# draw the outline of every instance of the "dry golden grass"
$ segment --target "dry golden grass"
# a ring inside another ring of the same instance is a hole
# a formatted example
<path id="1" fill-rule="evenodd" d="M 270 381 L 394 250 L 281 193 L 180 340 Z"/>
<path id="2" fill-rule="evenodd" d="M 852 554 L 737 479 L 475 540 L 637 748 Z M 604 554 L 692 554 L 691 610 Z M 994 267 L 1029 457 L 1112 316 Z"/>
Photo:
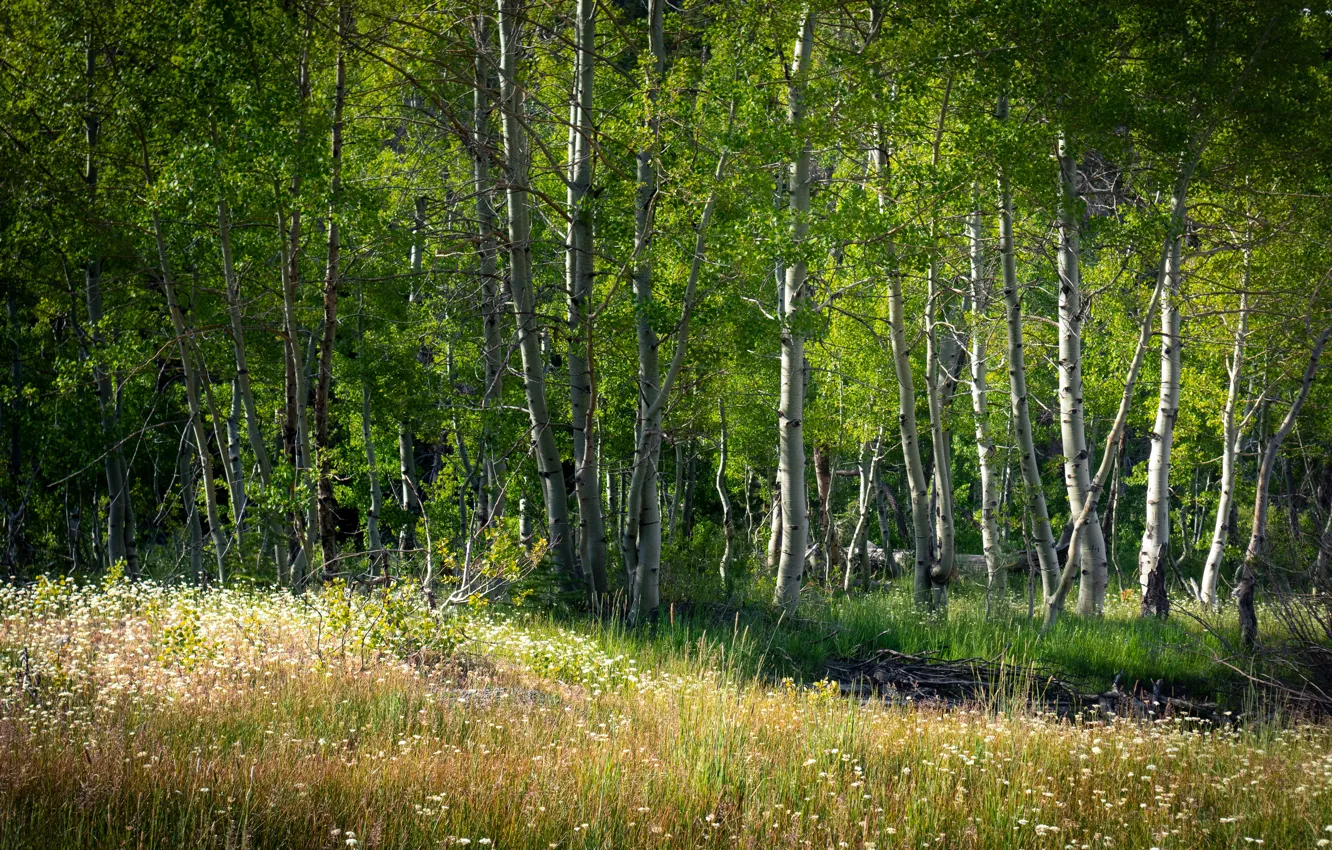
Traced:
<path id="1" fill-rule="evenodd" d="M 702 644 L 670 671 L 643 671 L 578 634 L 476 614 L 450 620 L 417 607 L 409 587 L 387 598 L 350 596 L 337 588 L 299 600 L 284 593 L 182 590 L 118 583 L 82 589 L 65 584 L 0 588 L 0 848 L 115 847 L 430 848 L 727 847 L 1098 848 L 1318 847 L 1332 839 L 1332 731 L 1317 727 L 1224 731 L 1175 722 L 1070 724 L 1045 716 L 866 705 L 843 699 L 832 688 L 796 689 L 731 675 L 724 658 Z"/>

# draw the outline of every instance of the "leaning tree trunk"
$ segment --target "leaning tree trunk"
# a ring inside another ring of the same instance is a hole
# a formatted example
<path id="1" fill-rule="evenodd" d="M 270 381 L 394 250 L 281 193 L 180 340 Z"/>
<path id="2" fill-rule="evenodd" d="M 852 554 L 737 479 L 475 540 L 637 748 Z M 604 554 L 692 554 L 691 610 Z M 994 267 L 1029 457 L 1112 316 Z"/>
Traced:
<path id="1" fill-rule="evenodd" d="M 1001 169 L 999 181 L 1000 207 L 1000 249 L 1004 299 L 1007 309 L 1007 339 L 1012 413 L 1026 498 L 1026 508 L 1033 530 L 1032 544 L 1036 549 L 1045 600 L 1053 597 L 1059 577 L 1059 568 L 1033 439 L 1027 394 L 1021 302 L 1016 276 L 1013 235 L 1013 216 L 1007 176 Z"/>
<path id="2" fill-rule="evenodd" d="M 1146 523 L 1139 554 L 1139 577 L 1142 594 L 1141 609 L 1143 616 L 1168 616 L 1169 604 L 1165 583 L 1170 531 L 1170 509 L 1169 476 L 1174 427 L 1178 413 L 1180 389 L 1180 316 L 1179 312 L 1181 245 L 1181 237 L 1176 234 L 1166 259 L 1167 286 L 1164 292 L 1161 311 L 1161 374 L 1158 405 L 1147 472 Z"/>
<path id="3" fill-rule="evenodd" d="M 272 465 L 260 426 L 252 388 L 245 345 L 240 295 L 239 277 L 235 272 L 232 252 L 230 211 L 226 198 L 221 196 L 218 203 L 219 232 L 231 335 L 236 366 L 236 386 L 242 403 L 248 441 L 258 467 L 261 486 L 267 493 L 272 481 Z M 278 577 L 282 575 L 286 562 L 286 553 L 280 543 L 275 543 L 275 560 Z M 271 522 L 266 521 L 265 526 L 273 530 Z"/>
<path id="4" fill-rule="evenodd" d="M 190 345 L 196 359 L 196 374 L 198 386 L 202 391 L 202 398 L 212 424 L 213 440 L 217 447 L 230 497 L 235 541 L 240 560 L 244 560 L 244 555 L 239 548 L 242 542 L 245 497 L 242 483 L 238 479 L 235 474 L 238 470 L 238 464 L 234 468 L 229 456 L 226 422 L 221 415 L 213 393 L 211 376 L 201 351 Z"/>
<path id="5" fill-rule="evenodd" d="M 898 386 L 898 421 L 904 463 L 912 510 L 912 533 L 914 554 L 913 593 L 916 605 L 926 608 L 932 601 L 931 584 L 933 537 L 929 493 L 920 452 L 916 411 L 916 396 L 905 329 L 905 313 L 900 273 L 896 266 L 896 258 L 892 256 L 888 273 L 890 338 L 895 374 Z M 878 141 L 873 152 L 880 177 L 879 206 L 881 214 L 890 207 L 889 173 L 889 159 L 882 128 L 877 128 Z"/>
<path id="6" fill-rule="evenodd" d="M 983 238 L 981 213 L 977 208 L 970 217 L 969 226 L 971 256 L 971 293 L 972 299 L 970 367 L 971 371 L 971 388 L 980 482 L 982 544 L 987 574 L 986 600 L 988 609 L 1000 587 L 1003 576 L 1000 560 L 1000 541 L 997 517 L 999 502 L 999 494 L 994 465 L 997 451 L 990 433 L 988 402 L 988 387 L 987 314 L 991 298 L 991 282 L 984 273 Z"/>
<path id="7" fill-rule="evenodd" d="M 524 16 L 524 0 L 498 0 L 500 48 L 500 91 L 507 186 L 509 251 L 509 275 L 512 303 L 517 323 L 525 392 L 539 476 L 541 480 L 547 516 L 548 542 L 555 555 L 555 569 L 561 576 L 572 577 L 576 568 L 562 464 L 548 412 L 543 359 L 541 355 L 531 264 L 531 240 L 529 210 L 529 175 L 523 87 L 519 81 L 520 22 Z"/>
<path id="8" fill-rule="evenodd" d="M 1059 322 L 1059 396 L 1064 479 L 1071 516 L 1077 516 L 1086 500 L 1091 487 L 1090 456 L 1086 438 L 1081 361 L 1081 331 L 1083 307 L 1080 288 L 1079 226 L 1075 216 L 1079 207 L 1076 183 L 1076 159 L 1061 133 L 1057 150 L 1060 175 L 1059 241 L 1058 260 L 1059 282 L 1058 318 Z M 1093 513 L 1081 538 L 1078 553 L 1081 575 L 1077 611 L 1081 615 L 1098 615 L 1103 611 L 1108 575 L 1105 543 L 1098 516 Z"/>
<path id="9" fill-rule="evenodd" d="M 1080 512 L 1072 519 L 1068 554 L 1055 594 L 1046 600 L 1043 631 L 1053 627 L 1076 578 L 1081 535 L 1096 509 L 1101 494 L 1119 467 L 1118 461 L 1136 383 L 1150 343 L 1152 326 L 1167 283 L 1166 257 L 1171 247 L 1168 241 L 1163 253 L 1153 294 L 1140 321 L 1138 342 L 1126 376 L 1119 406 L 1110 431 L 1105 440 L 1105 451 Z"/>
<path id="10" fill-rule="evenodd" d="M 1325 346 L 1332 333 L 1331 325 L 1318 336 L 1309 358 L 1298 395 L 1293 401 L 1276 432 L 1268 442 L 1261 460 L 1255 484 L 1255 500 L 1250 538 L 1244 556 L 1239 583 L 1235 590 L 1242 640 L 1246 648 L 1252 649 L 1257 645 L 1258 626 L 1254 604 L 1254 591 L 1256 582 L 1255 567 L 1266 552 L 1268 515 L 1270 499 L 1270 481 L 1275 461 L 1282 444 L 1292 429 L 1303 405 L 1307 399 Z"/>
<path id="11" fill-rule="evenodd" d="M 225 581 L 225 564 L 226 542 L 219 515 L 211 458 L 200 400 L 198 378 L 190 352 L 189 334 L 174 291 L 159 214 L 154 210 L 152 214 L 153 229 L 159 258 L 163 289 L 165 293 L 186 381 L 186 396 L 202 473 L 209 528 L 214 543 L 219 582 Z"/>
<path id="12" fill-rule="evenodd" d="M 945 385 L 954 383 L 952 376 L 944 374 L 945 362 L 955 371 L 956 340 L 950 324 L 941 340 L 938 319 L 942 297 L 937 249 L 937 219 L 931 219 L 929 226 L 931 251 L 927 273 L 927 298 L 925 315 L 926 361 L 925 379 L 933 461 L 934 509 L 933 563 L 930 575 L 932 606 L 940 610 L 946 609 L 949 584 L 954 576 L 956 562 L 954 504 L 951 476 L 951 434 L 944 423 L 945 407 L 951 399 L 951 388 L 945 390 Z M 953 81 L 950 74 L 945 87 L 934 136 L 930 166 L 931 172 L 937 172 Z"/>
<path id="13" fill-rule="evenodd" d="M 1240 309 L 1229 371 L 1229 384 L 1222 420 L 1222 465 L 1216 521 L 1199 591 L 1199 602 L 1219 610 L 1220 600 L 1217 594 L 1217 585 L 1226 547 L 1234 530 L 1231 524 L 1236 478 L 1236 467 L 1242 435 L 1236 423 L 1235 415 L 1238 404 L 1247 334 L 1248 300 L 1249 250 L 1245 249 L 1244 287 L 1241 292 Z"/>
<path id="14" fill-rule="evenodd" d="M 802 144 L 791 175 L 789 206 L 793 217 L 791 239 L 797 255 L 786 271 L 785 290 L 785 310 L 781 317 L 781 371 L 778 420 L 779 442 L 779 471 L 784 529 L 775 590 L 775 602 L 788 611 L 794 611 L 799 602 L 808 532 L 803 419 L 807 366 L 804 354 L 804 338 L 793 321 L 805 303 L 807 264 L 798 249 L 807 240 L 810 191 L 812 146 L 808 137 L 803 137 L 805 84 L 812 56 L 814 28 L 813 10 L 805 8 L 794 52 L 791 81 L 788 87 L 788 121 Z"/>
<path id="15" fill-rule="evenodd" d="M 666 374 L 658 383 L 657 336 L 647 319 L 652 297 L 652 266 L 645 256 L 652 236 L 652 206 L 656 190 L 653 151 L 639 152 L 635 250 L 634 291 L 638 316 L 637 335 L 639 358 L 639 413 L 637 426 L 634 467 L 626 495 L 625 553 L 626 569 L 633 577 L 631 620 L 638 623 L 655 617 L 660 604 L 659 579 L 661 549 L 661 511 L 657 488 L 663 413 L 672 388 L 681 371 L 688 343 L 691 317 L 704 258 L 707 231 L 714 210 L 717 191 L 730 155 L 723 149 L 716 168 L 713 187 L 699 217 L 690 269 L 685 289 L 674 354 Z M 655 103 L 657 82 L 664 71 L 665 50 L 662 23 L 662 0 L 651 0 L 649 7 L 651 49 L 655 59 L 654 71 L 649 80 L 649 101 Z M 657 119 L 655 115 L 649 120 L 655 131 Z M 727 126 L 734 122 L 734 105 Z"/>
<path id="16" fill-rule="evenodd" d="M 329 412 L 333 354 L 337 324 L 338 287 L 340 283 L 340 239 L 339 222 L 341 191 L 343 117 L 346 90 L 345 49 L 350 23 L 350 8 L 343 2 L 339 7 L 338 37 L 339 43 L 335 67 L 335 86 L 331 135 L 331 166 L 328 226 L 328 248 L 323 300 L 324 318 L 314 405 L 316 450 L 318 466 L 317 487 L 317 515 L 322 557 L 322 569 L 325 580 L 333 577 L 338 556 L 336 517 L 336 503 L 332 481 L 332 459 Z"/>

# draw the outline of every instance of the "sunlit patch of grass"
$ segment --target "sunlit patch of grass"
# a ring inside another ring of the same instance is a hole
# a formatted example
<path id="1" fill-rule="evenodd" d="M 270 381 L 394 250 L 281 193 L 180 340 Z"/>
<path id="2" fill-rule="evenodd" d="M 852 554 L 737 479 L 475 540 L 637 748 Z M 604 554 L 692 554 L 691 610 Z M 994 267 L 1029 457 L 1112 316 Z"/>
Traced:
<path id="1" fill-rule="evenodd" d="M 118 583 L 106 588 L 0 587 L 0 848 L 65 847 L 502 848 L 595 847 L 1235 847 L 1252 838 L 1270 847 L 1316 847 L 1332 833 L 1332 730 L 1311 726 L 1223 730 L 1189 722 L 1069 724 L 1049 715 L 865 704 L 842 698 L 835 687 L 805 688 L 756 675 L 777 649 L 780 633 L 761 634 L 740 619 L 671 623 L 669 610 L 654 639 L 610 625 L 585 634 L 540 618 L 433 614 L 404 594 L 401 630 L 380 631 L 386 605 L 373 597 L 182 589 Z M 877 603 L 866 601 L 811 606 L 811 623 L 856 621 L 838 641 L 872 628 Z M 928 621 L 898 631 L 903 642 L 928 638 Z"/>

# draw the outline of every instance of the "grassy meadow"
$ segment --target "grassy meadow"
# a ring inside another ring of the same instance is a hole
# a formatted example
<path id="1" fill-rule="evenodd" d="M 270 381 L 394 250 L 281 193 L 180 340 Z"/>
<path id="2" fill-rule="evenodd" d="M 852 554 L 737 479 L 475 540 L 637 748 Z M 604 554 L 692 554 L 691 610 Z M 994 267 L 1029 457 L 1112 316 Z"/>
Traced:
<path id="1" fill-rule="evenodd" d="M 997 646 L 1039 665 L 1080 661 L 1089 677 L 1116 663 L 1148 671 L 1159 638 L 1121 612 L 1035 640 L 1020 617 L 971 629 L 984 610 L 960 597 L 947 623 L 909 611 L 894 594 L 864 600 L 812 602 L 808 619 L 778 627 L 754 613 L 669 612 L 652 635 L 513 609 L 430 612 L 411 585 L 353 594 L 338 584 L 302 595 L 255 589 L 202 589 L 120 581 L 83 585 L 61 580 L 0 588 L 0 848 L 64 847 L 373 848 L 849 847 L 864 848 L 1322 847 L 1332 841 L 1332 729 L 1271 719 L 1228 729 L 1190 720 L 1069 722 L 1010 701 L 964 709 L 857 702 L 809 676 L 818 659 L 856 648 L 872 626 L 903 650 L 939 649 L 950 640 L 954 655 L 991 653 Z M 1223 684 L 1185 653 L 1170 653 L 1180 678 Z M 1189 636 L 1181 618 L 1163 628 Z M 832 632 L 821 648 L 808 636 Z"/>

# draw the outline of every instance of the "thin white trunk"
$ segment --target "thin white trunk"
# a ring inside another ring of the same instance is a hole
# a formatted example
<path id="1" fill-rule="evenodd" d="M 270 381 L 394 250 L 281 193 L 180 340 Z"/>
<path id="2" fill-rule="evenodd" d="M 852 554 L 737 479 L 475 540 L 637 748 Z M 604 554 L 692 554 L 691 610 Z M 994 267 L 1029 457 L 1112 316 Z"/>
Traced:
<path id="1" fill-rule="evenodd" d="M 1170 503 L 1169 480 L 1174 427 L 1178 413 L 1180 389 L 1180 284 L 1181 236 L 1175 235 L 1166 259 L 1167 285 L 1163 295 L 1161 314 L 1161 360 L 1158 404 L 1147 471 L 1146 523 L 1139 553 L 1139 577 L 1143 614 L 1166 616 L 1169 604 L 1164 588 L 1166 560 L 1170 535 Z"/>
<path id="2" fill-rule="evenodd" d="M 931 585 L 933 538 L 929 493 L 920 452 L 916 411 L 916 396 L 909 352 L 906 340 L 904 306 L 900 274 L 893 256 L 888 273 L 890 338 L 895 374 L 898 386 L 898 418 L 900 437 L 912 510 L 912 539 L 914 557 L 913 580 L 913 595 L 917 606 L 926 607 L 932 602 Z M 879 192 L 879 207 L 881 214 L 889 210 L 891 193 L 888 187 L 890 162 L 883 129 L 878 127 L 874 154 L 880 179 Z"/>
<path id="3" fill-rule="evenodd" d="M 502 325 L 505 315 L 505 304 L 497 262 L 496 219 L 489 163 L 493 145 L 489 91 L 496 83 L 490 56 L 491 40 L 490 18 L 478 14 L 474 38 L 477 52 L 473 98 L 473 172 L 475 180 L 479 270 L 482 288 L 483 350 L 486 382 L 482 397 L 482 471 L 485 481 L 488 521 L 493 522 L 504 515 L 507 465 L 495 443 L 504 391 L 504 375 L 508 367 Z"/>
<path id="4" fill-rule="evenodd" d="M 694 301 L 705 253 L 706 235 L 714 210 L 717 189 L 730 157 L 723 149 L 714 174 L 714 187 L 705 203 L 696 228 L 694 249 L 684 294 L 675 350 L 665 377 L 659 379 L 658 349 L 660 341 L 648 318 L 653 299 L 653 273 L 650 250 L 653 234 L 653 213 L 657 194 L 655 152 L 659 118 L 655 108 L 659 83 L 665 72 L 665 46 L 662 16 L 664 0 L 649 0 L 649 46 L 654 58 L 647 82 L 650 113 L 648 123 L 653 141 L 648 149 L 638 152 L 633 285 L 637 316 L 638 372 L 639 399 L 633 472 L 624 498 L 626 514 L 623 549 L 626 569 L 633 578 L 631 621 L 640 622 L 654 618 L 660 605 L 659 580 L 661 556 L 661 507 L 658 486 L 662 420 L 671 390 L 681 371 L 687 347 Z M 735 116 L 733 106 L 728 126 Z"/>
<path id="5" fill-rule="evenodd" d="M 715 483 L 722 510 L 722 523 L 724 539 L 724 549 L 719 568 L 720 576 L 729 593 L 732 580 L 731 569 L 733 542 L 735 534 L 732 506 L 728 494 L 726 484 L 726 469 L 728 457 L 728 438 L 724 397 L 719 402 L 719 426 L 720 430 L 718 460 Z"/>
<path id="6" fill-rule="evenodd" d="M 591 147 L 594 70 L 595 4 L 592 0 L 578 0 L 576 11 L 576 33 L 574 83 L 569 131 L 567 204 L 570 221 L 566 244 L 566 285 L 568 292 L 569 368 L 576 493 L 579 507 L 580 533 L 584 554 L 584 571 L 594 597 L 607 593 L 606 540 L 595 440 L 591 315 L 583 316 L 590 306 L 593 284 L 592 208 L 589 202 L 592 179 L 592 152 Z"/>
<path id="7" fill-rule="evenodd" d="M 932 604 L 937 609 L 946 608 L 948 588 L 955 572 L 955 528 L 951 470 L 950 434 L 944 423 L 945 407 L 951 393 L 944 385 L 954 383 L 951 375 L 945 375 L 946 368 L 955 370 L 956 340 L 950 327 L 946 327 L 940 337 L 939 318 L 942 296 L 939 265 L 936 253 L 931 252 L 927 275 L 927 298 L 925 318 L 927 351 L 925 376 L 933 461 L 934 507 L 934 531 L 933 544 L 935 561 L 930 572 Z M 953 81 L 950 75 L 944 92 L 935 133 L 930 170 L 937 170 Z M 930 220 L 930 240 L 932 247 L 937 246 L 937 220 Z"/>
<path id="8" fill-rule="evenodd" d="M 1001 169 L 999 183 L 1000 207 L 1000 250 L 1004 297 L 1007 309 L 1007 340 L 1012 414 L 1025 492 L 1026 510 L 1033 529 L 1032 544 L 1035 548 L 1040 570 L 1044 598 L 1048 600 L 1054 595 L 1059 576 L 1059 568 L 1034 443 L 1027 395 L 1021 302 L 1016 275 L 1013 235 L 1012 204 L 1006 175 Z"/>
<path id="9" fill-rule="evenodd" d="M 779 474 L 781 481 L 784 532 L 776 579 L 775 602 L 788 611 L 794 611 L 799 602 L 808 532 L 808 514 L 806 504 L 805 458 L 803 419 L 807 366 L 804 354 L 804 337 L 795 329 L 793 321 L 806 300 L 806 261 L 798 254 L 786 271 L 785 291 L 786 301 L 781 333 L 781 376 L 778 417 L 779 445 Z M 788 87 L 788 121 L 798 136 L 803 132 L 805 84 L 813 51 L 814 14 L 806 7 L 795 46 L 791 81 Z M 811 141 L 804 136 L 791 176 L 789 206 L 794 218 L 791 239 L 797 250 L 807 238 L 810 188 Z"/>
<path id="10" fill-rule="evenodd" d="M 1061 133 L 1057 153 L 1060 189 L 1058 266 L 1059 272 L 1059 396 L 1064 479 L 1072 517 L 1082 510 L 1091 486 L 1090 457 L 1086 439 L 1081 362 L 1081 333 L 1083 306 L 1080 289 L 1079 224 L 1076 217 L 1081 210 L 1076 185 L 1076 158 Z M 1083 615 L 1095 615 L 1103 612 L 1108 573 L 1105 545 L 1098 516 L 1093 512 L 1080 541 L 1078 553 L 1081 575 L 1077 611 Z"/>
<path id="11" fill-rule="evenodd" d="M 191 357 L 188 333 L 172 282 L 166 247 L 159 215 L 155 209 L 151 215 L 164 290 L 186 381 L 187 402 L 202 474 L 209 528 L 214 544 L 219 582 L 225 581 L 225 565 L 226 541 L 219 516 L 212 465 L 199 394 L 198 377 Z"/>
<path id="12" fill-rule="evenodd" d="M 1244 278 L 1233 351 L 1229 366 L 1229 384 L 1222 420 L 1222 464 L 1216 520 L 1199 590 L 1199 602 L 1219 610 L 1220 600 L 1217 594 L 1217 585 L 1226 547 L 1234 530 L 1230 524 L 1236 479 L 1236 463 L 1240 448 L 1242 433 L 1236 422 L 1247 335 L 1248 311 L 1248 295 L 1250 252 L 1246 248 Z"/>
<path id="13" fill-rule="evenodd" d="M 971 373 L 971 390 L 980 481 L 982 543 L 987 573 L 987 606 L 1000 591 L 1003 575 L 1000 560 L 1000 543 L 997 517 L 999 504 L 999 494 L 994 465 L 997 451 L 990 435 L 988 400 L 988 354 L 987 349 L 988 325 L 987 314 L 991 298 L 991 282 L 984 272 L 982 217 L 977 208 L 969 219 L 972 300 L 970 365 Z"/>
<path id="14" fill-rule="evenodd" d="M 541 355 L 532 279 L 528 180 L 528 146 L 524 122 L 524 89 L 519 80 L 520 30 L 525 13 L 523 0 L 498 0 L 500 48 L 500 94 L 507 183 L 510 285 L 512 302 L 517 324 L 527 406 L 546 508 L 549 544 L 554 552 L 556 571 L 571 577 L 576 568 L 562 464 L 548 412 L 544 374 L 544 361 Z"/>
<path id="15" fill-rule="evenodd" d="M 859 581 L 862 592 L 868 592 L 870 588 L 870 567 L 868 549 L 868 532 L 871 508 L 880 457 L 879 448 L 881 437 L 874 441 L 866 441 L 862 444 L 859 468 L 860 490 L 858 504 L 858 518 L 846 556 L 843 591 L 849 593 L 856 580 L 855 572 L 859 571 Z M 892 551 L 885 551 L 885 557 L 892 558 Z"/>
<path id="16" fill-rule="evenodd" d="M 221 198 L 218 205 L 220 238 L 232 341 L 236 364 L 236 381 L 242 402 L 249 444 L 257 462 L 262 485 L 267 488 L 271 480 L 271 464 L 258 419 L 247 362 L 240 299 L 239 279 L 235 272 L 232 258 L 230 213 L 225 198 Z"/>
<path id="17" fill-rule="evenodd" d="M 781 484 L 780 476 L 774 479 L 772 490 L 772 502 L 770 514 L 770 524 L 767 553 L 767 566 L 771 569 L 775 569 L 780 558 L 783 525 L 782 516 Z"/>
<path id="18" fill-rule="evenodd" d="M 323 297 L 323 325 L 319 355 L 314 406 L 317 471 L 316 505 L 323 574 L 326 579 L 334 575 L 339 553 L 336 532 L 336 503 L 332 480 L 333 472 L 329 406 L 330 402 L 334 347 L 337 328 L 338 291 L 341 280 L 340 256 L 341 252 L 340 215 L 342 184 L 343 117 L 346 95 L 346 42 L 351 23 L 349 4 L 344 0 L 339 5 L 337 34 L 338 46 L 335 64 L 335 86 L 330 141 L 330 169 L 327 258 Z"/>

